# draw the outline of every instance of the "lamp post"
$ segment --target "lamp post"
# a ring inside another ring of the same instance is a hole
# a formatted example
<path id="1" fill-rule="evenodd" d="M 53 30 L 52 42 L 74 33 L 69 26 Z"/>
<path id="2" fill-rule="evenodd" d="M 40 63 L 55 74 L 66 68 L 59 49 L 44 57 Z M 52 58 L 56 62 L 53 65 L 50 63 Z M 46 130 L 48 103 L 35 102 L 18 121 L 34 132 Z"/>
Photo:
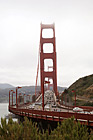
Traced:
<path id="1" fill-rule="evenodd" d="M 29 93 L 28 97 L 29 95 L 29 102 L 30 104 L 30 99 L 31 95 Z"/>
<path id="2" fill-rule="evenodd" d="M 29 104 L 30 101 L 30 96 L 32 95 L 27 95 L 26 101 L 27 100 Z"/>
<path id="3" fill-rule="evenodd" d="M 65 96 L 65 107 L 67 104 L 67 96 L 68 90 L 66 89 L 64 90 Z"/>
<path id="4" fill-rule="evenodd" d="M 12 107 L 13 105 L 13 93 L 14 93 L 16 92 L 12 91 Z"/>
<path id="5" fill-rule="evenodd" d="M 61 96 L 62 98 L 62 106 L 63 104 L 63 97 L 64 91 Z"/>
<path id="6" fill-rule="evenodd" d="M 75 108 L 76 106 L 76 91 L 74 90 L 71 91 L 75 94 Z"/>
<path id="7" fill-rule="evenodd" d="M 23 105 L 24 103 L 24 96 L 26 96 L 26 94 L 24 94 L 23 97 Z"/>
<path id="8" fill-rule="evenodd" d="M 20 95 L 22 95 L 22 93 L 19 93 L 18 100 L 18 105 L 20 105 Z"/>
<path id="9" fill-rule="evenodd" d="M 16 87 L 16 107 L 18 107 L 18 103 L 17 99 L 18 89 L 23 87 L 18 87 L 20 86 Z"/>
<path id="10" fill-rule="evenodd" d="M 67 95 L 65 93 L 65 107 L 67 104 L 66 105 L 67 102 Z"/>
<path id="11" fill-rule="evenodd" d="M 14 91 L 13 90 L 9 90 L 9 108 L 10 106 L 10 93 Z"/>
<path id="12" fill-rule="evenodd" d="M 68 97 L 68 113 L 69 111 L 69 95 Z"/>

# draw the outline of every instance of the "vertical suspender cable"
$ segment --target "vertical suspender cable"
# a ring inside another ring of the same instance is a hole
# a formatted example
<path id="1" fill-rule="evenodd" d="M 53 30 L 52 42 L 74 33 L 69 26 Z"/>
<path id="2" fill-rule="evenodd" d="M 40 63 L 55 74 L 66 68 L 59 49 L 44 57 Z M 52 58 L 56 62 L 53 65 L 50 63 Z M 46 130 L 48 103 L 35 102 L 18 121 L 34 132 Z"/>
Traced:
<path id="1" fill-rule="evenodd" d="M 35 90 L 35 97 L 36 95 L 37 84 L 38 78 L 39 66 L 39 62 L 40 50 L 40 44 L 39 46 L 38 56 L 38 60 L 37 71 L 36 79 Z"/>

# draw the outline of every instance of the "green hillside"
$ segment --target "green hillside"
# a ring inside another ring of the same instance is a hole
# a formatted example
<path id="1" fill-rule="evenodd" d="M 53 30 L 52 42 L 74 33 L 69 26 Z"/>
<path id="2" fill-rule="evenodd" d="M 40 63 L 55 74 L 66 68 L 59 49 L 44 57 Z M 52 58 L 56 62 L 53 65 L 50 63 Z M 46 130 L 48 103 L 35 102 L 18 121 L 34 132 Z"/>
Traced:
<path id="1" fill-rule="evenodd" d="M 68 88 L 69 92 L 72 92 L 70 91 L 75 90 L 79 95 L 83 95 L 87 93 L 86 92 L 89 87 L 92 88 L 93 86 L 93 73 L 92 75 L 86 76 L 79 79 Z"/>
<path id="2" fill-rule="evenodd" d="M 93 93 L 92 88 L 93 90 L 93 73 L 92 75 L 86 76 L 79 79 L 71 85 L 68 89 L 69 93 L 70 92 L 73 90 L 77 91 L 75 92 L 78 93 L 78 95 L 83 95 L 88 93 L 88 94 L 92 95 Z"/>
<path id="3" fill-rule="evenodd" d="M 68 89 L 69 96 L 71 97 L 73 105 L 75 101 L 73 100 L 75 100 L 74 96 L 75 98 L 75 94 L 71 91 L 74 90 L 76 94 L 76 105 L 92 106 L 93 106 L 93 73 L 92 75 L 86 76 L 79 79 L 71 85 Z"/>

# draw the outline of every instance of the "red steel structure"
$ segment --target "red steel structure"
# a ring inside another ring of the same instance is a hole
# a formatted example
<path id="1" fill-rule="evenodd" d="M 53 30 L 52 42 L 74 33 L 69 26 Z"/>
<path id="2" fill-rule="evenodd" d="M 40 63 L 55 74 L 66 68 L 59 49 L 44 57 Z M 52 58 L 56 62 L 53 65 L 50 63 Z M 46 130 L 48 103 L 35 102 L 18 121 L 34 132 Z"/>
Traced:
<path id="1" fill-rule="evenodd" d="M 33 105 L 33 101 L 32 104 L 30 101 L 30 96 L 25 94 L 22 95 L 23 100 L 22 102 L 23 104 L 18 103 L 19 99 L 18 94 L 18 89 L 22 87 L 16 87 L 16 104 L 13 104 L 13 90 L 10 90 L 9 93 L 9 111 L 13 113 L 14 114 L 21 116 L 26 116 L 32 118 L 43 120 L 56 121 L 63 121 L 64 119 L 71 118 L 73 116 L 75 117 L 75 121 L 79 121 L 78 120 L 83 124 L 90 126 L 93 126 L 93 114 L 87 114 L 80 112 L 82 113 L 73 112 L 73 110 L 74 106 L 69 106 L 71 111 L 69 113 L 69 108 L 66 107 L 68 106 L 62 106 L 62 110 L 58 112 L 56 111 L 48 111 L 44 110 L 44 85 L 45 83 L 49 84 L 49 81 L 46 81 L 45 78 L 52 79 L 53 79 L 53 89 L 56 96 L 57 94 L 57 77 L 56 54 L 55 37 L 55 29 L 54 24 L 48 25 L 41 24 L 40 44 L 39 50 L 40 60 L 40 66 L 41 80 L 41 84 L 42 102 L 42 106 L 43 110 L 36 109 L 30 108 L 30 105 Z M 52 59 L 53 61 L 53 66 L 51 66 L 51 68 L 53 67 L 53 71 L 44 71 L 44 60 L 46 59 Z M 53 38 L 43 38 L 42 35 L 42 31 L 45 29 L 52 29 L 53 31 Z M 43 47 L 44 43 L 52 43 L 53 45 L 53 52 L 51 53 L 46 53 L 43 51 Z M 90 112 L 91 111 L 93 111 L 93 107 L 80 106 L 80 108 L 81 108 L 86 111 L 86 110 Z M 37 71 L 36 82 L 36 87 L 37 85 L 38 74 L 39 66 L 39 61 L 38 63 Z M 25 103 L 24 100 L 25 95 L 26 97 L 28 96 L 29 98 L 28 98 Z M 11 100 L 11 95 L 12 97 L 12 103 L 10 102 Z M 36 94 L 36 90 L 35 88 L 35 92 Z M 65 108 L 65 112 L 64 110 Z M 76 97 L 75 98 L 76 100 Z"/>
<path id="2" fill-rule="evenodd" d="M 35 91 L 35 97 L 36 95 L 36 94 L 37 90 L 36 92 L 37 86 L 38 77 L 39 69 L 39 60 L 40 50 L 40 46 L 39 44 L 39 49 L 38 56 L 38 60 L 37 71 L 36 78 Z"/>
<path id="3" fill-rule="evenodd" d="M 79 120 L 81 124 L 91 126 L 93 126 L 93 114 L 85 114 L 74 112 L 76 113 L 72 112 L 74 113 L 68 112 L 63 112 L 47 111 L 37 110 L 25 109 L 25 107 L 17 108 L 10 106 L 9 109 L 9 111 L 17 115 L 22 116 L 26 116 L 32 118 L 40 119 L 44 120 L 55 121 L 59 122 L 60 120 L 60 122 L 64 120 L 65 119 L 70 118 L 74 116 L 75 117 L 75 121 L 78 121 Z"/>
<path id="4" fill-rule="evenodd" d="M 41 80 L 41 86 L 42 100 L 42 106 L 44 111 L 44 86 L 45 78 L 49 78 L 53 79 L 53 89 L 56 96 L 57 94 L 57 73 L 56 58 L 56 51 L 55 36 L 55 28 L 54 24 L 49 25 L 47 24 L 48 25 L 41 24 L 41 28 L 40 39 L 40 66 Z M 48 71 L 44 71 L 44 60 L 46 59 L 52 59 L 53 61 L 53 71 L 51 72 Z M 52 29 L 53 31 L 53 38 L 44 38 L 42 37 L 42 33 L 44 29 Z M 51 53 L 44 53 L 43 46 L 45 43 L 52 43 L 53 45 L 53 52 Z"/>

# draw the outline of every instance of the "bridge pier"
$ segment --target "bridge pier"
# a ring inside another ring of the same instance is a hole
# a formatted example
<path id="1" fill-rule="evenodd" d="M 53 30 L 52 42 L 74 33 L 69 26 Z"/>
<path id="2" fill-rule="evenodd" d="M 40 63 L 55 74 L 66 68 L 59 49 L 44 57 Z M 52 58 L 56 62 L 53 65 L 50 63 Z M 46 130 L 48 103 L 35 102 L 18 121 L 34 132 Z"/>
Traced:
<path id="1" fill-rule="evenodd" d="M 57 126 L 58 122 L 46 120 L 41 119 L 31 118 L 32 122 L 37 122 L 37 126 L 42 133 L 43 131 L 42 130 L 46 131 L 48 128 L 48 130 L 50 134 L 51 130 L 54 130 Z"/>

